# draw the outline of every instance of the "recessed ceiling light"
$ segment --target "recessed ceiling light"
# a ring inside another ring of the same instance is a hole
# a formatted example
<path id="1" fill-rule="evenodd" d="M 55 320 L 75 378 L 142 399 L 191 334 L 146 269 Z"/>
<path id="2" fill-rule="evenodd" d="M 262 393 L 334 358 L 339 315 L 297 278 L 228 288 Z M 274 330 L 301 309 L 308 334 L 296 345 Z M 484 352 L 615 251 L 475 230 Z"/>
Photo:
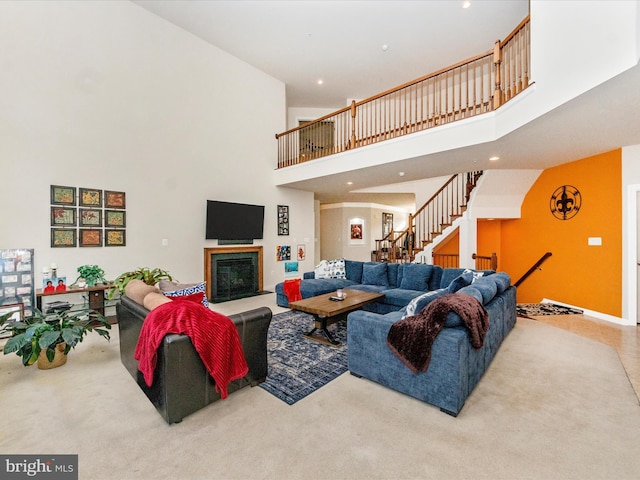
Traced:
<path id="1" fill-rule="evenodd" d="M 353 185 L 353 183 L 354 182 L 351 181 L 347 182 L 347 185 Z"/>
<path id="2" fill-rule="evenodd" d="M 321 79 L 318 79 L 317 82 L 318 85 L 321 85 L 325 82 Z"/>
<path id="3" fill-rule="evenodd" d="M 491 161 L 496 161 L 500 159 L 501 158 L 497 156 L 493 156 L 488 159 Z"/>
<path id="4" fill-rule="evenodd" d="M 387 44 L 383 44 L 381 48 L 382 48 L 383 51 L 387 51 L 389 47 Z"/>
<path id="5" fill-rule="evenodd" d="M 399 176 L 403 177 L 405 174 L 406 173 L 402 171 L 398 173 L 399 175 Z"/>
<path id="6" fill-rule="evenodd" d="M 462 2 L 462 8 L 465 9 L 469 8 L 471 5 L 471 1 L 469 0 L 467 0 Z"/>

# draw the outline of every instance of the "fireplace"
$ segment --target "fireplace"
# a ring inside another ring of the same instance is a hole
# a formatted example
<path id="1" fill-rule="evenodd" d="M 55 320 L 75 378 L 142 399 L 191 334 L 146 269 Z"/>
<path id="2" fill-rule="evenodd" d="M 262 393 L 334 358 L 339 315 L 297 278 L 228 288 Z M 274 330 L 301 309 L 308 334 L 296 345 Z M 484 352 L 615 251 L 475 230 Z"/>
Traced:
<path id="1" fill-rule="evenodd" d="M 208 290 L 207 294 L 210 301 L 216 303 L 257 295 L 262 291 L 262 247 L 237 247 L 235 248 L 205 248 L 205 278 L 207 282 Z"/>

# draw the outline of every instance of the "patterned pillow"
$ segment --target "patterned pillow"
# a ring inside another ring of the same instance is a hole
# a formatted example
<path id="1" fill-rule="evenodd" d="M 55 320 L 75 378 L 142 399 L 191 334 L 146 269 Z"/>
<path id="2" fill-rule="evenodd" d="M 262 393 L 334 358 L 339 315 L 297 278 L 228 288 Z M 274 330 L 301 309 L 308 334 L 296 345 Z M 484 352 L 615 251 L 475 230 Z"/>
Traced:
<path id="1" fill-rule="evenodd" d="M 190 295 L 197 293 L 203 293 L 202 303 L 205 307 L 209 307 L 209 303 L 206 294 L 206 282 L 203 282 L 195 284 L 178 284 L 173 282 L 161 281 L 159 285 L 164 295 L 168 297 L 174 297 Z"/>
<path id="2" fill-rule="evenodd" d="M 328 262 L 328 267 L 330 278 L 335 278 L 346 279 L 345 258 L 340 259 L 332 260 Z"/>
<path id="3" fill-rule="evenodd" d="M 438 290 L 430 291 L 414 298 L 413 298 L 405 308 L 405 313 L 403 314 L 402 319 L 407 318 L 405 317 L 413 316 L 420 312 L 426 305 L 436 298 L 443 295 L 443 294 L 447 293 L 447 289 L 440 289 Z"/>
<path id="4" fill-rule="evenodd" d="M 330 260 L 331 261 L 323 260 L 315 267 L 314 272 L 314 278 L 319 279 L 337 278 L 346 279 L 345 259 L 343 257 L 342 259 Z"/>

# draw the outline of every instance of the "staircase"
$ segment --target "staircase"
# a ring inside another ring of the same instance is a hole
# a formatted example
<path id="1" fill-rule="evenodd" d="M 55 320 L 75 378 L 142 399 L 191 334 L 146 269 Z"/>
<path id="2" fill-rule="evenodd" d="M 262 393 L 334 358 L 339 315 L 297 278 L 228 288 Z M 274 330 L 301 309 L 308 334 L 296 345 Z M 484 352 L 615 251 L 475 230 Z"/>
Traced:
<path id="1" fill-rule="evenodd" d="M 411 262 L 432 243 L 466 211 L 470 196 L 483 172 L 478 170 L 454 175 L 421 207 L 414 214 L 409 216 L 408 228 L 404 231 L 400 232 L 391 231 L 385 238 L 376 241 L 377 260 L 392 262 Z"/>

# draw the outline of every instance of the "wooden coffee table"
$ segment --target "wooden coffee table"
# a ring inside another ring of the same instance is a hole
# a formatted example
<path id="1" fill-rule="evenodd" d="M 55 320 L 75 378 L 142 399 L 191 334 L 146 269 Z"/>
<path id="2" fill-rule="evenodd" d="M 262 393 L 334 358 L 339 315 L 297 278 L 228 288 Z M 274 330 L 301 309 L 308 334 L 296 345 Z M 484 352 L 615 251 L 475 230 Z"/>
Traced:
<path id="1" fill-rule="evenodd" d="M 337 316 L 358 309 L 367 304 L 378 300 L 384 297 L 382 293 L 345 289 L 346 298 L 340 301 L 332 301 L 329 297 L 336 296 L 336 292 L 321 295 L 289 303 L 289 308 L 314 315 L 314 328 L 310 331 L 304 334 L 305 337 L 314 340 L 336 346 L 340 345 L 340 342 L 336 341 L 327 329 L 328 320 L 333 319 Z M 315 335 L 316 330 L 320 330 L 325 335 L 326 339 Z"/>

